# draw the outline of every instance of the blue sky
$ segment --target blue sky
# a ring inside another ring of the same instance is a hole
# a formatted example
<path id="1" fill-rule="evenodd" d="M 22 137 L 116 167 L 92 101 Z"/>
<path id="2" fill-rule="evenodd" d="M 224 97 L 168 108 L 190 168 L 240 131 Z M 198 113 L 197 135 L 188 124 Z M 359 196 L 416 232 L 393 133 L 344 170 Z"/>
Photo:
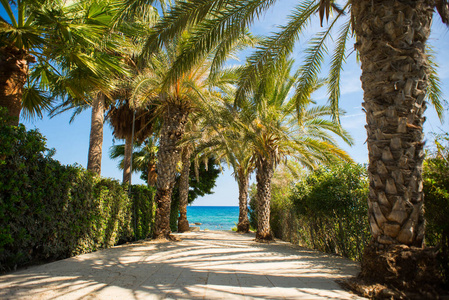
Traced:
<path id="1" fill-rule="evenodd" d="M 22 120 L 28 129 L 37 128 L 47 139 L 47 147 L 56 149 L 55 158 L 65 164 L 79 164 L 85 167 L 87 163 L 87 159 L 90 125 L 90 109 L 78 116 L 73 123 L 69 125 L 70 113 L 63 114 L 50 119 L 46 117 L 41 120 Z M 351 53 L 347 60 L 342 77 L 342 96 L 340 102 L 341 106 L 347 113 L 341 119 L 343 127 L 349 131 L 355 140 L 355 145 L 351 147 L 341 144 L 344 149 L 351 155 L 356 162 L 367 163 L 366 132 L 364 126 L 366 121 L 361 105 L 363 98 L 360 80 L 360 67 L 356 62 L 355 53 Z M 429 41 L 437 53 L 436 59 L 439 66 L 439 73 L 445 100 L 449 94 L 449 32 L 436 15 Z M 225 169 L 223 173 L 217 181 L 215 193 L 196 200 L 193 205 L 209 205 L 238 206 L 238 189 L 231 171 Z M 279 1 L 274 7 L 258 20 L 251 29 L 255 34 L 268 34 L 276 30 L 275 24 L 285 24 L 286 16 L 297 1 Z M 121 180 L 123 174 L 117 167 L 117 161 L 111 160 L 108 156 L 109 149 L 113 144 L 112 130 L 106 123 L 104 134 L 102 169 L 103 176 Z M 429 106 L 426 112 L 427 119 L 424 129 L 426 133 L 448 131 L 448 123 L 441 124 L 433 108 Z M 299 63 L 302 57 L 303 46 L 309 37 L 306 35 L 301 37 L 293 54 Z M 325 90 L 319 90 L 313 95 L 318 104 L 325 104 L 327 100 Z M 132 183 L 145 183 L 139 179 L 139 174 L 133 174 Z M 430 134 L 425 134 L 429 144 L 432 140 Z M 123 143 L 117 139 L 116 144 Z M 319 30 L 318 26 L 312 30 Z M 1 11 L 2 17 L 5 11 Z M 329 47 L 330 52 L 333 47 Z M 327 72 L 326 67 L 323 72 Z"/>

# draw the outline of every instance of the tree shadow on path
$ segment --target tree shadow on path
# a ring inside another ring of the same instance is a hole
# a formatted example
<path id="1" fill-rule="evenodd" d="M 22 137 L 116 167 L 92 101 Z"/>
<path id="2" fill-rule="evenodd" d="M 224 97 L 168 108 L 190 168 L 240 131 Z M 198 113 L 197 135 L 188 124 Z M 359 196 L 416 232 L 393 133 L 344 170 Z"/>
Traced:
<path id="1" fill-rule="evenodd" d="M 0 299 L 118 299 L 161 299 L 165 298 L 184 299 L 350 299 L 360 298 L 343 290 L 334 280 L 355 275 L 358 271 L 357 264 L 342 258 L 288 245 L 282 242 L 267 244 L 254 243 L 252 234 L 241 235 L 229 232 L 182 233 L 180 242 L 166 242 L 148 241 L 120 246 L 59 261 L 6 275 L 0 277 Z"/>

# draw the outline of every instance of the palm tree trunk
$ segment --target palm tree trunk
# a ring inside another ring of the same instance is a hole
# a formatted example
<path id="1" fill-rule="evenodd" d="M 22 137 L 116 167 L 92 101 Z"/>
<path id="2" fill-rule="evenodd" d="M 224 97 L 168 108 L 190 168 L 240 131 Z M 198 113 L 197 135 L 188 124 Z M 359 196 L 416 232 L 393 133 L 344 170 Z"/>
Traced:
<path id="1" fill-rule="evenodd" d="M 147 184 L 150 187 L 155 187 L 156 185 L 157 180 L 156 165 L 152 162 L 148 164 Z"/>
<path id="2" fill-rule="evenodd" d="M 187 219 L 188 191 L 189 193 L 189 179 L 190 165 L 191 147 L 187 146 L 183 148 L 182 157 L 182 168 L 181 175 L 179 181 L 179 187 L 180 215 L 178 219 L 178 232 L 182 232 L 189 231 L 189 223 Z"/>
<path id="3" fill-rule="evenodd" d="M 422 247 L 424 234 L 422 165 L 424 156 L 423 127 L 424 120 L 423 113 L 426 108 L 424 99 L 429 80 L 429 67 L 425 51 L 426 41 L 430 33 L 434 0 L 401 1 L 397 0 L 360 0 L 351 2 L 357 40 L 356 46 L 360 55 L 362 74 L 361 79 L 364 92 L 364 101 L 363 106 L 366 111 L 369 160 L 369 218 L 373 240 L 365 252 L 362 273 L 372 277 L 383 272 L 378 251 L 389 251 L 398 245 Z M 385 272 L 378 278 L 386 278 Z M 417 262 L 409 262 L 418 266 Z M 384 270 L 389 268 L 386 264 Z"/>
<path id="4" fill-rule="evenodd" d="M 257 179 L 257 198 L 258 206 L 257 210 L 258 218 L 258 226 L 256 234 L 256 241 L 268 241 L 273 239 L 271 232 L 270 223 L 270 214 L 271 192 L 271 183 L 274 172 L 274 163 L 271 159 L 259 158 L 257 162 L 256 181 Z"/>
<path id="5" fill-rule="evenodd" d="M 237 232 L 244 233 L 250 232 L 249 231 L 248 208 L 247 205 L 248 192 L 249 182 L 249 176 L 245 176 L 243 173 L 245 172 L 240 172 L 238 176 L 239 199 L 239 221 L 237 225 Z"/>
<path id="6" fill-rule="evenodd" d="M 9 116 L 14 118 L 10 121 L 10 125 L 18 125 L 20 114 L 22 107 L 22 103 L 23 87 L 27 80 L 29 65 L 28 67 L 29 62 L 35 62 L 34 58 L 25 51 L 14 47 L 5 46 L 0 48 L 0 107 L 5 107 L 8 111 Z"/>
<path id="7" fill-rule="evenodd" d="M 103 133 L 104 121 L 105 103 L 104 94 L 98 92 L 98 95 L 93 99 L 92 108 L 91 125 L 89 147 L 88 156 L 88 160 L 87 169 L 101 176 L 102 145 L 103 143 Z"/>
<path id="8" fill-rule="evenodd" d="M 153 237 L 157 239 L 162 238 L 170 238 L 170 215 L 172 191 L 175 183 L 176 170 L 176 166 L 180 159 L 181 150 L 177 144 L 183 136 L 189 112 L 188 107 L 179 104 L 177 105 L 170 105 L 165 113 L 159 143 L 157 170 L 158 175 L 157 180 L 157 190 L 155 199 L 157 206 L 155 221 L 155 228 Z"/>
<path id="9" fill-rule="evenodd" d="M 128 134 L 125 138 L 125 149 L 124 153 L 123 170 L 123 183 L 126 183 L 131 184 L 131 169 L 132 149 L 133 143 L 132 138 L 132 134 Z"/>

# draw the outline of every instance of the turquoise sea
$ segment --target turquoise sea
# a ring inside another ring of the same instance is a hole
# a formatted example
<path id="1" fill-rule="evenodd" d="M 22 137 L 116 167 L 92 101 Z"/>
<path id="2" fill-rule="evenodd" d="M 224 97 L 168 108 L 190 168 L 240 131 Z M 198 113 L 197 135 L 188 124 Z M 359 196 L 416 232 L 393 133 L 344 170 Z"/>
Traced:
<path id="1" fill-rule="evenodd" d="M 239 210 L 239 206 L 187 206 L 187 218 L 190 224 L 197 223 L 201 223 L 200 230 L 230 230 L 235 227 L 238 222 Z"/>

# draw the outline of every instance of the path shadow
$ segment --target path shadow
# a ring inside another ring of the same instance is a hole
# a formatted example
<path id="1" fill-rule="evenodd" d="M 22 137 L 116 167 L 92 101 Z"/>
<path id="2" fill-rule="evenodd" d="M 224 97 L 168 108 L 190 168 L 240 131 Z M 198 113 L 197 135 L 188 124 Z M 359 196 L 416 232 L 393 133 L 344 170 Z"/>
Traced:
<path id="1" fill-rule="evenodd" d="M 348 299 L 348 295 L 332 280 L 352 275 L 357 270 L 356 265 L 338 257 L 323 255 L 315 251 L 290 247 L 280 243 L 268 244 L 259 244 L 251 241 L 251 236 L 232 234 L 226 234 L 224 240 L 218 237 L 223 235 L 210 233 L 202 235 L 184 235 L 182 241 L 157 243 L 150 241 L 116 247 L 40 266 L 34 267 L 0 277 L 0 299 L 20 299 L 37 295 L 44 299 L 65 298 L 69 299 L 90 298 L 100 298 L 105 299 L 119 295 L 123 299 L 140 299 L 150 295 L 155 298 L 210 299 L 214 298 L 231 299 L 251 297 L 258 299 L 267 299 L 282 298 L 295 299 L 300 296 L 304 299 Z"/>

